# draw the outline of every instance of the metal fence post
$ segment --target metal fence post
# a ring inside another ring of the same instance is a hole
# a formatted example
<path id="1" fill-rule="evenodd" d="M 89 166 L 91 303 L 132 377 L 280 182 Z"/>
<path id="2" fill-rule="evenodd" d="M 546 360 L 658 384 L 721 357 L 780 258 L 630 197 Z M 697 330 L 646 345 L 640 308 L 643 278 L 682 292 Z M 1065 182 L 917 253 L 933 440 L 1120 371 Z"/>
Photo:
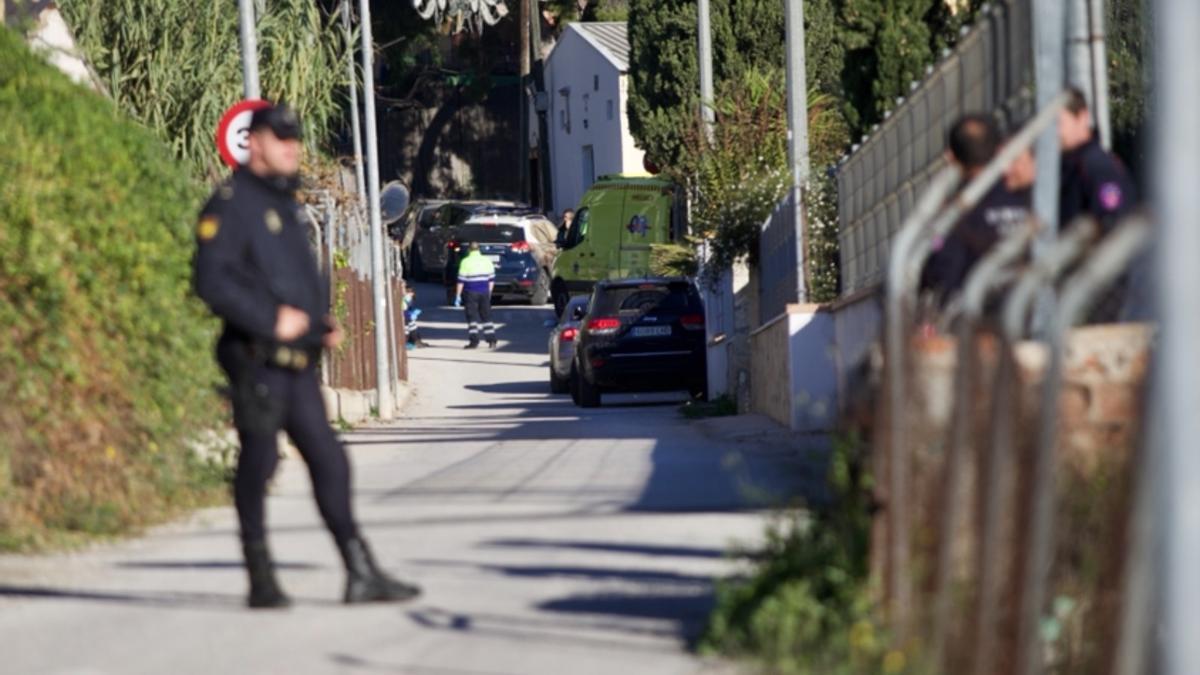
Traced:
<path id="1" fill-rule="evenodd" d="M 904 273 L 912 246 L 930 218 L 934 216 L 958 181 L 960 173 L 957 168 L 948 167 L 937 175 L 896 237 L 891 253 L 885 313 L 886 378 L 888 389 L 887 401 L 888 439 L 887 503 L 889 546 L 886 581 L 890 589 L 890 616 L 898 641 L 906 640 L 911 610 L 911 588 L 907 566 L 910 553 L 910 534 L 907 523 L 908 493 L 906 421 L 901 411 L 905 408 L 907 364 L 905 349 L 908 335 L 904 289 L 907 285 Z"/>
<path id="2" fill-rule="evenodd" d="M 1042 646 L 1040 628 L 1053 558 L 1058 436 L 1058 405 L 1064 377 L 1065 342 L 1068 331 L 1082 319 L 1084 313 L 1100 292 L 1112 284 L 1141 250 L 1149 236 L 1149 225 L 1141 218 L 1128 221 L 1108 235 L 1064 288 L 1049 337 L 1050 361 L 1043 385 L 1043 408 L 1032 480 L 1033 501 L 1030 545 L 1024 563 L 1024 585 L 1020 605 L 1018 656 L 1021 675 L 1037 675 L 1043 672 Z"/>
<path id="3" fill-rule="evenodd" d="M 988 293 L 1015 278 L 1012 266 L 1027 249 L 1037 230 L 1031 222 L 1000 242 L 979 263 L 967 279 L 962 296 L 962 312 L 959 318 L 954 401 L 956 406 L 945 463 L 945 498 L 943 502 L 935 573 L 932 663 L 936 669 L 944 667 L 946 640 L 949 624 L 951 597 L 951 570 L 953 563 L 953 539 L 962 521 L 961 464 L 968 447 L 976 403 L 972 394 L 979 365 L 975 347 L 975 342 Z"/>

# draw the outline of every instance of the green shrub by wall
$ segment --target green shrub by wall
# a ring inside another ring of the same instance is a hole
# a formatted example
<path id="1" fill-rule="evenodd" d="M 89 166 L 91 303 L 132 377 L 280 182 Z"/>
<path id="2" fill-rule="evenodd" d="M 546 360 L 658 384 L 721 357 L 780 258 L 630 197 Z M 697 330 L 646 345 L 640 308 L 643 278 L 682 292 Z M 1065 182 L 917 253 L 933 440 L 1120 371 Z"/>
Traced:
<path id="1" fill-rule="evenodd" d="M 0 27 L 0 401 L 0 549 L 35 546 L 73 532 L 112 534 L 156 520 L 212 491 L 214 472 L 197 460 L 186 444 L 221 418 L 224 410 L 215 388 L 219 380 L 211 355 L 215 326 L 190 292 L 191 229 L 203 191 L 153 133 L 123 118 L 109 101 L 77 86 L 29 52 L 18 35 Z"/>

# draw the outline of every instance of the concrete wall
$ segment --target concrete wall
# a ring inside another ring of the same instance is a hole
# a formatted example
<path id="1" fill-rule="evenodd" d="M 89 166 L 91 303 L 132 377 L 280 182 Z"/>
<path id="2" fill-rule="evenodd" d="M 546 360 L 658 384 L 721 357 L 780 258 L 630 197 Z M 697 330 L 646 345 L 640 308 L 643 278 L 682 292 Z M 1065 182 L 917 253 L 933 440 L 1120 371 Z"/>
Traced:
<path id="1" fill-rule="evenodd" d="M 788 346 L 789 316 L 784 313 L 752 333 L 750 338 L 752 354 L 751 377 L 751 410 L 755 413 L 765 415 L 782 425 L 791 427 L 791 404 L 789 374 L 791 370 Z"/>
<path id="2" fill-rule="evenodd" d="M 818 305 L 794 305 L 787 306 L 787 311 L 751 334 L 751 410 L 769 417 L 795 431 L 806 433 L 819 433 L 833 430 L 837 421 L 840 374 L 837 361 L 836 328 L 835 315 L 826 307 Z"/>
<path id="3" fill-rule="evenodd" d="M 593 177 L 626 171 L 625 147 L 633 142 L 628 136 L 622 81 L 625 77 L 609 60 L 574 29 L 569 26 L 548 59 L 546 66 L 546 85 L 550 99 L 548 118 L 552 181 L 551 210 L 558 213 L 567 208 L 575 208 L 589 185 L 584 185 L 583 148 L 592 145 L 595 171 Z"/>

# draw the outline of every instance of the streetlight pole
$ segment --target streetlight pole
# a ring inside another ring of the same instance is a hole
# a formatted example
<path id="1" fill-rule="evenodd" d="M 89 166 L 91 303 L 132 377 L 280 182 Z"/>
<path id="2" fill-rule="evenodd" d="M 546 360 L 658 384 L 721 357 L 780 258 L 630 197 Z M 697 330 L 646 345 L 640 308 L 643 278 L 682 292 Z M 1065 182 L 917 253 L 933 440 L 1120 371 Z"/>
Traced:
<path id="1" fill-rule="evenodd" d="M 257 99 L 261 97 L 261 90 L 259 76 L 257 53 L 256 26 L 255 12 L 253 0 L 239 0 L 240 40 L 241 44 L 245 99 Z"/>
<path id="2" fill-rule="evenodd" d="M 358 79 L 355 67 L 352 43 L 352 24 L 350 0 L 343 0 L 342 7 L 342 17 L 346 43 L 348 51 L 347 62 L 348 83 L 351 107 L 351 120 L 356 178 L 356 184 L 361 212 L 365 216 L 368 208 L 365 181 L 358 90 Z"/>
<path id="3" fill-rule="evenodd" d="M 792 182 L 790 197 L 794 211 L 797 276 L 796 283 L 796 301 L 802 303 L 807 302 L 806 251 L 807 238 L 806 217 L 803 198 L 810 171 L 808 132 L 807 88 L 803 0 L 786 0 L 786 67 L 788 96 L 789 136 L 789 154 Z"/>
<path id="4" fill-rule="evenodd" d="M 389 337 L 392 329 L 387 320 L 389 283 L 385 264 L 379 193 L 379 166 L 373 61 L 373 40 L 369 0 L 360 0 L 360 21 L 362 37 L 362 58 L 365 116 L 368 205 L 372 264 L 372 281 L 374 300 L 374 323 L 378 414 L 381 419 L 391 419 L 394 415 L 394 404 L 389 354 Z"/>
<path id="5" fill-rule="evenodd" d="M 707 136 L 711 142 L 715 122 L 713 68 L 711 28 L 710 0 L 698 0 L 698 23 L 699 63 L 701 94 L 701 110 Z"/>

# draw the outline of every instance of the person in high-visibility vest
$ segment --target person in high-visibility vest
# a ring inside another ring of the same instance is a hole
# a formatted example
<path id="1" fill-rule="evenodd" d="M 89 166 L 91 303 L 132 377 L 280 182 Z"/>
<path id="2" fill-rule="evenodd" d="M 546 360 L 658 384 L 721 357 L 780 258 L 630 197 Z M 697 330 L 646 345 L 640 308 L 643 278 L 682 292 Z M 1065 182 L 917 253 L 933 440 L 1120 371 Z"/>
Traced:
<path id="1" fill-rule="evenodd" d="M 479 345 L 481 330 L 490 348 L 496 348 L 497 342 L 494 325 L 491 320 L 491 298 L 494 288 L 495 268 L 491 260 L 482 255 L 479 244 L 475 242 L 470 242 L 467 255 L 460 261 L 456 291 L 455 307 L 465 306 L 468 323 L 468 342 L 465 349 L 476 349 Z"/>

